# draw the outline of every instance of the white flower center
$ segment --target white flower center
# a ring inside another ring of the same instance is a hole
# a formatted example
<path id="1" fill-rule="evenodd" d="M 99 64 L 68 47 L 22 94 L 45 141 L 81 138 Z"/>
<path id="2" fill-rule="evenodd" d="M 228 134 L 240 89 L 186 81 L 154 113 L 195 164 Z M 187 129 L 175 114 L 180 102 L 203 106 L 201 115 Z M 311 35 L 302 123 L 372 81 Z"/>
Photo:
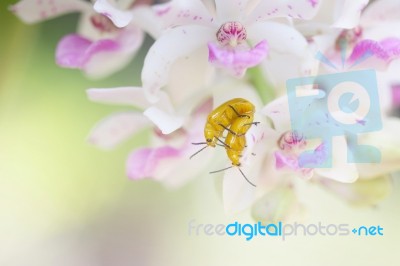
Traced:
<path id="1" fill-rule="evenodd" d="M 307 143 L 305 137 L 300 133 L 296 131 L 289 131 L 282 134 L 282 135 L 278 142 L 278 146 L 279 146 L 281 150 L 287 151 L 291 151 L 296 149 L 300 150 L 304 148 L 305 147 Z"/>
<path id="2" fill-rule="evenodd" d="M 358 26 L 353 29 L 347 30 L 343 30 L 337 38 L 335 48 L 338 50 L 340 50 L 343 42 L 347 44 L 353 45 L 354 44 L 362 37 L 363 31 L 362 27 Z"/>
<path id="3" fill-rule="evenodd" d="M 117 31 L 118 29 L 109 18 L 101 14 L 95 14 L 90 17 L 90 20 L 93 26 L 101 32 L 107 32 L 109 33 Z"/>
<path id="4" fill-rule="evenodd" d="M 219 29 L 216 35 L 217 39 L 220 44 L 225 46 L 228 45 L 232 47 L 236 47 L 238 45 L 242 43 L 246 40 L 247 36 L 246 30 L 244 26 L 239 22 L 233 21 L 235 22 L 227 22 L 222 25 Z"/>

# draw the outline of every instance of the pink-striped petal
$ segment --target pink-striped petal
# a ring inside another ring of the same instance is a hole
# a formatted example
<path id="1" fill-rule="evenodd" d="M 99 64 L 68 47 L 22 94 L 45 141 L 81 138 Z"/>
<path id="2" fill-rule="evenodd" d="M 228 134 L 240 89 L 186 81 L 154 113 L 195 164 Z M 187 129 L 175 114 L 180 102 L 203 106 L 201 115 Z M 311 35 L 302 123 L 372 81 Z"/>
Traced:
<path id="1" fill-rule="evenodd" d="M 76 12 L 90 12 L 91 8 L 92 8 L 90 4 L 84 1 L 78 0 L 54 0 L 50 1 L 44 0 L 21 0 L 16 4 L 10 7 L 10 10 L 16 14 L 20 19 L 26 23 L 34 23 L 53 18 L 67 13 Z"/>
<path id="2" fill-rule="evenodd" d="M 266 57 L 268 53 L 268 46 L 267 41 L 264 40 L 259 43 L 249 50 L 231 49 L 226 49 L 228 48 L 218 46 L 217 44 L 211 43 L 208 44 L 209 54 L 209 61 L 216 66 L 222 68 L 226 69 L 233 75 L 237 77 L 241 77 L 246 73 L 247 68 L 256 66 L 262 62 Z"/>
<path id="3" fill-rule="evenodd" d="M 157 148 L 141 148 L 136 150 L 129 155 L 126 166 L 127 172 L 128 177 L 132 179 L 141 179 L 145 178 L 154 177 L 156 170 L 158 170 L 161 162 L 168 159 L 170 160 L 176 158 L 180 156 L 181 152 L 180 150 L 169 146 L 164 146 Z"/>
<path id="4" fill-rule="evenodd" d="M 381 41 L 368 40 L 364 40 L 356 44 L 348 60 L 350 65 L 357 66 L 358 68 L 363 67 L 363 68 L 370 67 L 376 69 L 385 69 L 389 65 L 391 61 L 400 57 L 400 39 L 396 38 L 388 38 Z"/>

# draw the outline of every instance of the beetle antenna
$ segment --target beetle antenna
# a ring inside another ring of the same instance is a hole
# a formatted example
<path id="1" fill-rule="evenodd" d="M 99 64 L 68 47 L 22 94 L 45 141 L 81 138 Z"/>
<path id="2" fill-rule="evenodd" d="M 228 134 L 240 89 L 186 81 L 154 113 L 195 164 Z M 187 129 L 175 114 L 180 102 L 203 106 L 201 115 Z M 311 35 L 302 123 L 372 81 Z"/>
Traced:
<path id="1" fill-rule="evenodd" d="M 194 145 L 198 145 L 207 144 L 207 142 L 201 142 L 193 143 L 193 142 L 190 144 Z"/>
<path id="2" fill-rule="evenodd" d="M 257 186 L 248 180 L 248 179 L 240 168 L 238 166 L 238 169 L 242 175 L 246 180 L 248 183 L 254 187 L 255 187 Z"/>
<path id="3" fill-rule="evenodd" d="M 207 144 L 206 146 L 202 148 L 196 152 L 192 155 L 191 155 L 189 159 L 191 159 L 196 155 L 208 147 Z"/>
<path id="4" fill-rule="evenodd" d="M 217 137 L 216 138 L 221 144 L 225 146 L 225 147 L 230 149 L 231 147 L 227 144 Z"/>
<path id="5" fill-rule="evenodd" d="M 214 171 L 208 173 L 212 174 L 224 171 L 233 167 L 233 166 L 234 165 L 230 166 L 229 167 Z"/>

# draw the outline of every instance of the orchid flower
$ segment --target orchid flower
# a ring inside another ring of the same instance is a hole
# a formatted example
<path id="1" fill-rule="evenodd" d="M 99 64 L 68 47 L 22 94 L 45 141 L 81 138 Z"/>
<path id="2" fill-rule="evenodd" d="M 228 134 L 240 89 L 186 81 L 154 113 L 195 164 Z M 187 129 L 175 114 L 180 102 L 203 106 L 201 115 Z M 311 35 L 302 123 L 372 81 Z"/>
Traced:
<path id="1" fill-rule="evenodd" d="M 113 114 L 103 120 L 95 126 L 89 135 L 88 141 L 98 147 L 105 149 L 113 148 L 120 143 L 129 138 L 134 136 L 138 131 L 145 129 L 150 130 L 151 136 L 151 142 L 149 147 L 141 147 L 132 152 L 127 159 L 126 168 L 127 176 L 135 180 L 147 178 L 152 178 L 160 182 L 169 187 L 177 187 L 196 175 L 196 169 L 202 170 L 200 166 L 207 162 L 207 157 L 203 158 L 201 163 L 194 164 L 189 168 L 184 168 L 191 173 L 183 171 L 179 168 L 182 164 L 182 160 L 189 158 L 196 148 L 188 142 L 188 136 L 197 135 L 201 132 L 198 127 L 200 121 L 204 119 L 204 110 L 207 110 L 207 106 L 200 108 L 194 120 L 192 120 L 188 129 L 182 129 L 166 136 L 165 133 L 171 133 L 169 126 L 175 128 L 174 123 L 182 124 L 182 121 L 178 121 L 175 115 L 167 116 L 166 111 L 173 112 L 168 96 L 164 94 L 161 101 L 155 105 L 148 103 L 145 98 L 142 88 L 134 87 L 120 87 L 122 88 L 104 89 L 100 89 L 94 88 L 87 91 L 90 100 L 97 102 L 111 104 L 129 105 L 145 112 L 135 111 L 130 111 Z M 155 122 L 160 127 L 154 127 Z M 170 171 L 174 171 L 173 175 Z"/>
<path id="2" fill-rule="evenodd" d="M 79 69 L 92 78 L 100 78 L 111 74 L 125 67 L 132 59 L 143 43 L 144 35 L 143 31 L 137 26 L 138 21 L 152 17 L 145 15 L 149 13 L 146 7 L 137 7 L 133 8 L 134 0 L 126 1 L 115 1 L 120 8 L 128 10 L 132 9 L 131 14 L 137 14 L 138 18 L 133 20 L 131 24 L 122 29 L 115 26 L 106 16 L 97 13 L 93 10 L 93 6 L 90 1 L 76 0 L 57 0 L 51 1 L 21 0 L 10 8 L 21 20 L 27 23 L 34 23 L 60 16 L 64 14 L 76 12 L 81 13 L 81 17 L 78 27 L 77 33 L 69 34 L 63 37 L 57 45 L 56 54 L 56 62 L 59 66 L 67 68 Z"/>
<path id="3" fill-rule="evenodd" d="M 190 104 L 190 109 L 184 111 L 175 109 L 170 97 L 165 93 L 161 91 L 161 100 L 155 104 L 148 102 L 144 94 L 144 90 L 139 87 L 122 87 L 110 89 L 98 88 L 89 89 L 87 93 L 90 100 L 101 103 L 133 106 L 137 111 L 132 111 L 113 114 L 103 120 L 95 126 L 89 135 L 88 141 L 99 148 L 110 149 L 127 139 L 133 136 L 142 129 L 150 129 L 150 143 L 133 151 L 129 156 L 126 163 L 128 177 L 135 180 L 149 178 L 160 182 L 168 187 L 177 187 L 200 174 L 204 174 L 210 171 L 209 167 L 213 157 L 210 149 L 200 153 L 195 159 L 190 160 L 190 156 L 199 150 L 199 146 L 192 145 L 193 142 L 204 142 L 203 130 L 206 117 L 212 108 L 211 103 L 207 98 L 194 99 Z M 185 165 L 184 170 L 181 165 Z"/>
<path id="4" fill-rule="evenodd" d="M 248 139 L 258 151 L 252 150 L 251 152 L 256 154 L 252 164 L 244 168 L 255 180 L 257 188 L 250 187 L 240 180 L 240 176 L 232 170 L 224 175 L 224 207 L 229 212 L 235 212 L 243 210 L 255 204 L 255 217 L 263 216 L 258 211 L 273 197 L 280 197 L 281 193 L 290 193 L 295 188 L 296 178 L 305 182 L 316 182 L 336 193 L 339 187 L 352 188 L 349 184 L 358 180 L 372 180 L 400 170 L 399 153 L 396 145 L 397 141 L 394 136 L 400 133 L 400 119 L 384 117 L 383 130 L 359 135 L 358 144 L 363 145 L 372 145 L 380 150 L 382 157 L 381 163 L 362 163 L 358 164 L 348 163 L 346 154 L 353 151 L 347 147 L 352 144 L 345 135 L 332 138 L 332 146 L 326 144 L 323 139 L 309 139 L 305 138 L 306 127 L 304 132 L 298 131 L 293 131 L 290 120 L 289 101 L 286 95 L 270 103 L 262 109 L 261 113 L 267 117 L 271 124 L 264 126 L 260 125 L 250 133 L 253 139 Z M 332 167 L 325 168 L 318 165 L 330 159 L 332 157 Z M 317 90 L 303 90 L 298 93 L 303 96 L 314 94 Z M 298 201 L 290 201 L 290 206 L 298 205 Z M 358 197 L 356 191 L 350 192 L 354 197 Z M 308 162 L 318 166 L 313 167 L 307 166 Z M 367 197 L 369 192 L 365 192 L 363 197 Z M 357 121 L 356 115 L 353 122 Z M 367 181 L 362 184 L 370 184 Z M 349 201 L 353 199 L 348 197 Z"/>
<path id="5" fill-rule="evenodd" d="M 146 57 L 142 71 L 142 82 L 150 101 L 157 101 L 159 90 L 168 84 L 171 68 L 175 66 L 178 60 L 183 61 L 194 57 L 199 58 L 198 63 L 188 66 L 199 76 L 204 76 L 208 69 L 200 66 L 207 65 L 207 61 L 217 68 L 222 68 L 234 76 L 241 77 L 245 74 L 247 68 L 257 66 L 267 57 L 269 50 L 296 55 L 302 57 L 307 45 L 305 38 L 290 26 L 271 20 L 277 18 L 311 19 L 317 11 L 319 4 L 315 1 L 261 1 L 256 4 L 252 1 L 228 1 L 224 0 L 208 1 L 193 0 L 195 1 L 173 0 L 165 4 L 159 5 L 154 7 L 156 13 L 163 22 L 164 31 L 151 47 Z M 114 9 L 102 8 L 103 12 L 108 14 L 113 21 L 127 23 L 125 14 L 118 12 Z M 196 83 L 186 90 L 200 89 Z"/>
<path id="6" fill-rule="evenodd" d="M 329 27 L 329 24 L 320 24 L 316 21 L 301 25 L 297 28 L 317 44 L 317 49 L 327 55 L 327 57 L 334 65 L 339 66 L 343 65 L 345 69 L 366 68 L 373 68 L 379 70 L 385 70 L 392 61 L 399 58 L 400 54 L 400 36 L 397 32 L 398 25 L 400 25 L 400 21 L 395 11 L 400 9 L 398 1 L 384 0 L 375 1 L 366 6 L 367 1 L 360 1 L 353 2 L 355 9 L 362 16 L 349 16 L 345 17 L 346 11 L 342 16 L 347 23 L 335 23 Z M 345 54 L 349 54 L 347 59 Z"/>

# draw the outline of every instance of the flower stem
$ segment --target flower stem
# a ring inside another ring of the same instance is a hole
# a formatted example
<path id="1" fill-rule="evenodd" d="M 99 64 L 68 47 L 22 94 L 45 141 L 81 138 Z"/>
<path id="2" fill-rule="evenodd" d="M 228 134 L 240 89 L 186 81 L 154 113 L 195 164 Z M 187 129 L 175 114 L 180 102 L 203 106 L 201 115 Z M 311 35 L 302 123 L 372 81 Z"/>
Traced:
<path id="1" fill-rule="evenodd" d="M 269 81 L 265 78 L 260 66 L 255 66 L 257 67 L 250 68 L 247 70 L 247 74 L 249 82 L 253 85 L 260 97 L 263 103 L 263 104 L 267 104 L 275 98 L 275 92 L 272 85 Z"/>

